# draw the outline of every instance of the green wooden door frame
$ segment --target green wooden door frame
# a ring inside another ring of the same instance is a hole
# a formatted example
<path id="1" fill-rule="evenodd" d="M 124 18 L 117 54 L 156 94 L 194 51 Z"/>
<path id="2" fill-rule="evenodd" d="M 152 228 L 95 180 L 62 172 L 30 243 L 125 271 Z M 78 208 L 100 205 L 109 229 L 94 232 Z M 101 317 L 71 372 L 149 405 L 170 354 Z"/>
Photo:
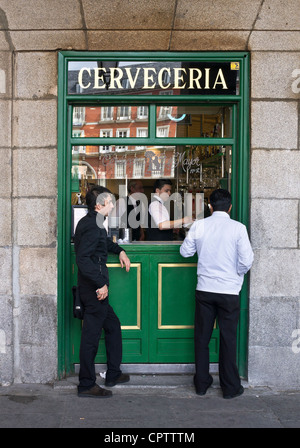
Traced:
<path id="1" fill-rule="evenodd" d="M 237 166 L 237 170 L 232 179 L 232 194 L 236 205 L 232 213 L 232 217 L 248 226 L 249 212 L 249 80 L 250 55 L 246 52 L 222 52 L 218 53 L 198 52 L 91 52 L 63 51 L 58 53 L 58 194 L 57 217 L 58 221 L 57 236 L 57 268 L 58 272 L 57 283 L 58 345 L 58 378 L 63 377 L 72 371 L 70 331 L 72 315 L 72 304 L 67 300 L 70 287 L 66 273 L 70 271 L 70 240 L 71 218 L 69 198 L 70 189 L 69 178 L 71 167 L 70 155 L 68 149 L 73 145 L 81 145 L 83 139 L 71 138 L 71 120 L 72 114 L 67 110 L 75 105 L 81 105 L 89 103 L 114 104 L 138 104 L 149 103 L 149 121 L 155 124 L 156 118 L 155 104 L 174 103 L 180 104 L 195 102 L 212 105 L 218 103 L 233 105 L 237 120 L 233 119 L 233 138 L 213 139 L 203 138 L 189 139 L 188 144 L 198 144 L 229 145 L 233 146 L 233 155 L 232 166 Z M 192 61 L 215 62 L 240 62 L 240 90 L 238 95 L 178 95 L 165 97 L 156 95 L 108 95 L 104 97 L 79 94 L 69 96 L 67 91 L 68 61 L 100 60 L 140 61 Z M 247 377 L 248 325 L 248 280 L 247 275 L 241 293 L 241 314 L 239 326 L 238 361 L 239 372 L 242 377 Z M 155 138 L 154 132 L 146 138 L 122 138 L 122 145 L 161 145 L 166 144 L 166 139 Z M 167 145 L 183 145 L 188 143 L 185 139 L 176 138 L 168 139 Z M 84 138 L 84 145 L 99 145 L 100 138 Z M 105 138 L 106 145 L 117 144 L 120 140 L 113 138 Z"/>

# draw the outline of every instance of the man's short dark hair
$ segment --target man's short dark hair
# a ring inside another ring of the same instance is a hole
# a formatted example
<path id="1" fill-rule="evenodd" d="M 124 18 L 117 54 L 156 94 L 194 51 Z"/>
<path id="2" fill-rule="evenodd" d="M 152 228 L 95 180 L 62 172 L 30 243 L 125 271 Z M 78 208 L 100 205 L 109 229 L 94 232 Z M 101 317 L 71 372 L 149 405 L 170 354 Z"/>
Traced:
<path id="1" fill-rule="evenodd" d="M 112 194 L 110 190 L 105 187 L 96 185 L 96 186 L 92 187 L 90 191 L 87 192 L 86 197 L 86 205 L 88 206 L 88 210 L 91 211 L 95 210 L 95 207 L 98 201 L 99 202 L 103 205 L 104 205 L 104 200 L 101 200 Z M 97 199 L 100 194 L 102 196 L 98 199 Z"/>
<path id="2" fill-rule="evenodd" d="M 154 188 L 153 189 L 155 193 L 157 188 L 158 190 L 159 188 L 159 190 L 163 188 L 163 186 L 167 184 L 168 185 L 172 186 L 172 181 L 169 179 L 157 179 L 154 184 Z"/>
<path id="3" fill-rule="evenodd" d="M 127 186 L 127 190 L 130 195 L 131 191 L 131 190 L 133 187 L 134 189 L 138 180 L 136 179 L 134 179 L 129 181 Z"/>
<path id="4" fill-rule="evenodd" d="M 214 191 L 213 191 L 211 195 L 210 196 L 210 203 L 213 208 L 214 211 L 223 211 L 228 212 L 229 209 L 232 202 L 232 198 L 231 195 L 229 191 L 224 189 L 218 189 Z"/>

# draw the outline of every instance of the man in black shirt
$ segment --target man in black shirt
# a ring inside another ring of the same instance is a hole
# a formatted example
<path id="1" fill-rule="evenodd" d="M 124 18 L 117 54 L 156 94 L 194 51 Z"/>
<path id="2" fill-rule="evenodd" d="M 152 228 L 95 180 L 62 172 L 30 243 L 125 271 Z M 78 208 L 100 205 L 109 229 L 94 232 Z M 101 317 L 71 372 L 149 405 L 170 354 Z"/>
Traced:
<path id="1" fill-rule="evenodd" d="M 78 284 L 80 295 L 84 308 L 84 316 L 82 330 L 80 350 L 80 364 L 78 396 L 106 398 L 112 395 L 111 391 L 102 388 L 96 384 L 95 366 L 94 362 L 102 330 L 103 328 L 105 332 L 105 341 L 107 356 L 107 368 L 105 385 L 111 387 L 115 385 L 129 381 L 129 375 L 123 374 L 120 369 L 122 357 L 122 343 L 120 322 L 113 309 L 108 302 L 108 296 L 109 278 L 106 264 L 108 252 L 112 252 L 119 255 L 121 267 L 125 266 L 127 273 L 130 268 L 130 261 L 124 250 L 108 238 L 104 223 L 105 218 L 114 207 L 110 191 L 102 187 L 95 187 L 87 193 L 86 200 L 89 210 L 87 215 L 78 222 L 74 240 L 76 256 L 76 261 L 78 268 Z"/>

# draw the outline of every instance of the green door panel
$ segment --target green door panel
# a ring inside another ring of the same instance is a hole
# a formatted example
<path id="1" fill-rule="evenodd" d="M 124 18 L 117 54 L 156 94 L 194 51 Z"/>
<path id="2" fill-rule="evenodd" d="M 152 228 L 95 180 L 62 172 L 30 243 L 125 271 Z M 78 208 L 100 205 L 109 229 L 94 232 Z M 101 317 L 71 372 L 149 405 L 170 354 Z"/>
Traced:
<path id="1" fill-rule="evenodd" d="M 183 259 L 179 252 L 179 246 L 169 249 L 168 253 L 162 253 L 161 246 L 155 247 L 145 246 L 144 249 L 149 253 L 132 253 L 135 248 L 127 249 L 128 255 L 131 261 L 131 268 L 128 273 L 121 267 L 117 256 L 111 255 L 108 259 L 108 265 L 110 278 L 109 295 L 109 302 L 114 309 L 121 322 L 123 349 L 123 363 L 194 363 L 194 326 L 195 292 L 197 277 L 197 257 Z M 81 321 L 72 318 L 72 363 L 79 363 L 79 355 L 81 328 Z M 215 325 L 209 347 L 210 351 L 210 362 L 218 362 L 219 331 L 217 325 Z M 100 363 L 106 363 L 105 340 L 105 333 L 103 332 L 95 362 Z M 77 272 L 74 250 L 72 253 L 72 284 L 76 284 Z"/>
<path id="2" fill-rule="evenodd" d="M 139 261 L 134 261 L 137 257 L 133 255 L 130 256 L 131 264 L 130 272 L 126 272 L 125 268 L 121 268 L 118 257 L 112 256 L 108 258 L 108 264 L 110 281 L 109 292 L 109 302 L 116 313 L 121 323 L 123 347 L 123 363 L 133 362 L 135 363 L 148 361 L 148 321 L 147 317 L 148 313 L 148 285 L 147 276 L 149 257 L 144 255 L 138 256 Z M 80 337 L 81 329 L 81 322 L 73 318 L 73 363 L 79 363 L 79 357 Z M 104 341 L 105 336 L 104 331 L 99 344 L 99 349 L 96 358 L 96 363 L 106 363 L 106 358 L 105 344 Z M 76 284 L 77 270 L 74 251 L 72 253 L 73 279 L 73 284 Z"/>
<path id="3" fill-rule="evenodd" d="M 150 319 L 151 337 L 151 341 L 149 349 L 149 360 L 153 363 L 194 363 L 194 321 L 195 299 L 195 290 L 197 278 L 197 256 L 189 259 L 184 259 L 179 255 L 179 249 L 177 254 L 159 254 L 151 256 L 150 265 L 150 274 L 151 278 L 150 293 L 152 298 Z M 218 342 L 219 332 L 216 326 L 213 332 L 210 344 L 210 362 L 217 362 L 218 350 Z"/>

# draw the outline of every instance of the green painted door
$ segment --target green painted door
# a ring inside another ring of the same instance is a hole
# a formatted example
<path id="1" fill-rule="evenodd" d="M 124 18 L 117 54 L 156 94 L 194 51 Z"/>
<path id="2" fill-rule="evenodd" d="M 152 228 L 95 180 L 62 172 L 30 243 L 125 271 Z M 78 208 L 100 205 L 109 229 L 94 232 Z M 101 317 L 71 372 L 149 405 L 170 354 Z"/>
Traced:
<path id="1" fill-rule="evenodd" d="M 194 361 L 194 320 L 196 276 L 197 267 L 196 258 L 188 260 L 184 259 L 178 254 L 166 254 L 161 253 L 151 257 L 150 272 L 151 281 L 150 290 L 150 294 L 153 299 L 151 305 L 150 321 L 149 326 L 151 328 L 149 350 L 149 361 L 155 363 L 190 363 Z M 210 362 L 217 362 L 218 348 L 218 330 L 214 329 L 210 345 Z"/>
<path id="2" fill-rule="evenodd" d="M 233 199 L 232 217 L 247 225 L 249 208 L 249 55 L 244 53 L 111 53 L 59 52 L 58 139 L 58 356 L 59 376 L 71 370 L 74 364 L 79 362 L 81 322 L 72 317 L 71 285 L 76 283 L 77 272 L 72 243 L 72 207 L 91 184 L 105 185 L 115 193 L 121 194 L 120 183 L 126 189 L 128 179 L 138 178 L 143 180 L 149 197 L 154 178 L 167 177 L 173 178 L 175 190 L 180 193 L 203 191 L 206 200 L 210 191 L 218 186 L 230 189 Z M 123 363 L 192 363 L 194 359 L 193 339 L 194 311 L 194 294 L 196 282 L 196 258 L 184 259 L 179 255 L 179 245 L 139 244 L 125 246 L 133 266 L 128 274 L 120 268 L 118 257 L 109 256 L 110 284 L 110 301 L 121 322 L 123 338 Z M 238 341 L 238 363 L 241 376 L 247 376 L 247 325 L 248 295 L 246 278 L 241 295 L 241 313 Z M 102 78 L 105 64 L 115 67 L 115 60 L 119 65 L 118 74 L 128 74 L 128 79 Z M 218 362 L 218 329 L 217 322 L 210 343 L 210 362 Z M 102 364 L 106 359 L 103 338 L 95 361 Z M 157 74 L 157 82 L 147 74 L 147 64 L 153 65 L 153 60 L 156 66 L 150 70 Z M 146 84 L 140 89 L 138 75 L 143 73 Z"/>

